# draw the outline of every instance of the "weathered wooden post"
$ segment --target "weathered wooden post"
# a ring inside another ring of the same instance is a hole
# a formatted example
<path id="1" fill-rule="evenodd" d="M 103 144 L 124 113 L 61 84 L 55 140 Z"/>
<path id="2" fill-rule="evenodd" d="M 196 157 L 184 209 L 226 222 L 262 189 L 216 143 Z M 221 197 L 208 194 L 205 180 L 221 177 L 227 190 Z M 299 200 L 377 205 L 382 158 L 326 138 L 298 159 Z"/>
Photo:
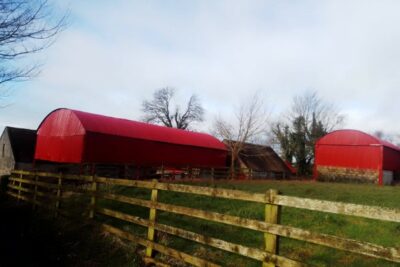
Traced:
<path id="1" fill-rule="evenodd" d="M 37 187 L 38 180 L 38 176 L 35 170 L 34 175 L 34 188 L 33 203 L 33 210 L 35 210 L 37 201 L 37 197 L 38 185 Z"/>
<path id="2" fill-rule="evenodd" d="M 18 197 L 17 202 L 19 202 L 21 197 L 21 193 L 22 183 L 23 176 L 22 171 L 19 176 L 20 181 L 19 182 Z"/>
<path id="3" fill-rule="evenodd" d="M 17 178 L 15 177 L 16 175 L 16 173 L 14 172 L 12 172 L 11 175 L 12 178 Z M 15 186 L 16 182 L 14 179 L 12 181 L 12 185 Z"/>
<path id="4" fill-rule="evenodd" d="M 161 179 L 164 179 L 165 175 L 164 165 L 162 165 L 161 168 Z"/>
<path id="5" fill-rule="evenodd" d="M 278 191 L 276 190 L 271 189 L 266 192 L 266 198 L 270 204 L 266 204 L 265 209 L 265 222 L 275 224 L 277 224 L 279 219 L 279 206 L 273 204 L 278 193 Z M 278 237 L 279 236 L 268 233 L 264 233 L 265 245 L 265 250 L 270 253 L 274 254 L 278 254 Z M 274 262 L 263 262 L 263 267 L 274 267 L 276 266 Z"/>
<path id="6" fill-rule="evenodd" d="M 55 208 L 55 212 L 54 216 L 57 217 L 59 217 L 58 216 L 60 205 L 62 190 L 62 173 L 60 172 L 58 176 L 57 189 L 56 199 Z"/>
<path id="7" fill-rule="evenodd" d="M 157 208 L 154 207 L 150 208 L 149 217 L 150 224 L 148 227 L 148 234 L 147 236 L 149 241 L 154 241 L 155 232 L 154 225 L 156 218 L 156 209 Z M 157 203 L 158 191 L 156 188 L 156 186 L 158 182 L 155 178 L 153 181 L 153 188 L 151 192 L 151 201 L 154 205 L 155 204 Z M 153 251 L 152 246 L 150 246 L 146 248 L 146 257 L 152 257 Z"/>
<path id="8" fill-rule="evenodd" d="M 215 176 L 214 178 L 215 173 L 214 168 L 211 168 L 211 180 L 213 185 L 214 183 L 214 182 Z"/>
<path id="9" fill-rule="evenodd" d="M 192 176 L 193 176 L 192 172 L 192 168 L 188 166 L 187 165 L 188 175 L 190 177 L 187 177 L 191 180 L 192 180 Z"/>
<path id="10" fill-rule="evenodd" d="M 92 176 L 91 193 L 91 198 L 90 207 L 89 218 L 92 219 L 94 218 L 95 211 L 96 205 L 96 199 L 97 187 L 96 176 L 94 173 Z"/>

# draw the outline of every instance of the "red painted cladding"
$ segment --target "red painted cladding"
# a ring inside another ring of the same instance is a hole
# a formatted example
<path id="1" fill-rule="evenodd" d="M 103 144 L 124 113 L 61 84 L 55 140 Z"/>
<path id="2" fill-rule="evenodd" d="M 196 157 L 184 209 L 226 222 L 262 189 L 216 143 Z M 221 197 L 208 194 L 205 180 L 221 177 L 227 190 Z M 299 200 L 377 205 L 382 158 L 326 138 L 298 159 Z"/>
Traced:
<path id="1" fill-rule="evenodd" d="M 327 166 L 334 166 L 350 168 L 367 169 L 378 169 L 381 160 L 380 157 L 380 147 L 374 146 L 346 146 L 324 145 L 316 145 L 317 152 L 317 156 L 315 160 L 316 165 Z"/>
<path id="2" fill-rule="evenodd" d="M 47 161 L 77 163 L 82 162 L 82 158 L 85 130 L 77 117 L 70 111 L 61 109 L 53 112 L 48 115 L 38 128 L 35 155 L 35 159 L 41 159 Z"/>
<path id="3" fill-rule="evenodd" d="M 223 150 L 214 150 L 207 148 L 187 146 L 188 145 L 172 145 L 168 143 L 122 137 L 114 136 L 110 139 L 108 135 L 93 133 L 88 133 L 85 146 L 85 153 L 84 157 L 87 162 L 115 162 L 136 163 L 140 165 L 160 165 L 162 164 L 174 166 L 224 166 L 226 154 Z M 111 151 L 118 151 L 118 153 L 108 153 Z M 101 154 L 101 160 L 99 157 Z"/>
<path id="4" fill-rule="evenodd" d="M 323 137 L 316 143 L 315 150 L 315 170 L 320 166 L 339 167 L 359 169 L 363 169 L 378 170 L 380 174 L 380 178 L 379 182 L 382 183 L 382 170 L 395 171 L 400 171 L 400 148 L 392 144 L 360 131 L 354 130 L 339 130 L 328 134 Z M 317 178 L 317 172 L 315 171 L 314 176 Z"/>
<path id="5" fill-rule="evenodd" d="M 383 169 L 386 170 L 392 170 L 398 172 L 400 172 L 400 152 L 391 148 L 387 147 L 384 147 L 383 154 Z"/>
<path id="6" fill-rule="evenodd" d="M 217 139 L 209 135 L 159 126 L 128 120 L 109 117 L 78 111 L 66 109 L 58 109 L 49 114 L 39 126 L 38 133 L 35 159 L 57 162 L 80 163 L 125 163 L 141 165 L 161 165 L 159 164 L 178 166 L 224 166 L 227 152 L 224 144 Z"/>

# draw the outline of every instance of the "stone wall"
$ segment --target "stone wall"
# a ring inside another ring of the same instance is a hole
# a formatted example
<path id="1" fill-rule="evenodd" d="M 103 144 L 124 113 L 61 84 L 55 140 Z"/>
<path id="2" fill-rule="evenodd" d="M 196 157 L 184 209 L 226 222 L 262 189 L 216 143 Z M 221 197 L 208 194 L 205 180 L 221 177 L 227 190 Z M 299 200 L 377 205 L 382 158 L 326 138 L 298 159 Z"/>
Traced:
<path id="1" fill-rule="evenodd" d="M 378 183 L 379 175 L 379 170 L 363 169 L 359 169 L 339 167 L 325 166 L 317 166 L 318 180 L 331 181 L 347 181 L 351 182 L 374 183 Z"/>
<path id="2" fill-rule="evenodd" d="M 0 176 L 9 175 L 14 168 L 15 164 L 14 156 L 13 153 L 8 133 L 8 131 L 4 131 L 1 137 L 0 138 Z"/>

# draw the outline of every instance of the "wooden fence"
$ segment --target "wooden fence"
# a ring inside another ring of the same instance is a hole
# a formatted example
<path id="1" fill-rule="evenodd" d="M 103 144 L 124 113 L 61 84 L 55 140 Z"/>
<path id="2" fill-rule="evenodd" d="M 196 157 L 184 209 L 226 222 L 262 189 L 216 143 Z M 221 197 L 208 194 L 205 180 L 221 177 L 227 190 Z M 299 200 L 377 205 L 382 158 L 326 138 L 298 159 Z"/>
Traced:
<path id="1" fill-rule="evenodd" d="M 233 177 L 236 179 L 243 179 L 290 178 L 290 173 L 285 168 L 279 169 L 262 171 L 249 168 L 237 167 L 233 169 L 226 167 L 210 168 L 212 167 L 199 167 L 189 166 L 176 168 L 172 168 L 164 166 L 141 166 L 126 164 L 84 164 L 80 165 L 72 164 L 48 164 L 39 162 L 35 166 L 35 171 L 55 173 L 61 172 L 70 174 L 85 175 L 97 174 L 98 176 L 115 178 L 120 177 L 132 179 L 147 179 L 151 178 L 160 179 L 183 179 L 187 180 L 194 179 L 212 180 L 225 179 Z M 27 171 L 32 171 L 33 169 L 28 168 Z"/>
<path id="2" fill-rule="evenodd" d="M 355 216 L 372 219 L 400 223 L 400 210 L 378 207 L 303 198 L 280 195 L 274 190 L 269 190 L 264 194 L 225 189 L 166 183 L 162 183 L 155 181 L 143 181 L 92 176 L 84 176 L 14 171 L 10 177 L 7 194 L 17 199 L 30 202 L 34 207 L 41 206 L 49 208 L 54 212 L 54 217 L 69 211 L 63 204 L 72 191 L 86 196 L 91 199 L 83 216 L 95 220 L 97 215 L 108 216 L 123 221 L 146 227 L 147 231 L 147 238 L 142 237 L 108 224 L 101 224 L 102 229 L 121 238 L 129 240 L 146 247 L 145 262 L 165 266 L 153 257 L 153 251 L 178 259 L 195 266 L 219 266 L 208 259 L 204 259 L 182 252 L 159 243 L 155 239 L 155 231 L 161 232 L 215 248 L 260 261 L 263 266 L 304 266 L 304 264 L 277 254 L 277 243 L 280 236 L 308 242 L 319 245 L 394 262 L 400 263 L 400 248 L 387 247 L 351 239 L 313 232 L 298 228 L 279 224 L 280 207 L 284 206 L 329 213 Z M 250 247 L 207 236 L 205 232 L 201 234 L 157 222 L 157 211 L 163 211 L 174 214 L 186 216 L 257 231 L 264 233 L 265 249 Z M 265 220 L 261 221 L 209 211 L 164 203 L 158 200 L 158 191 L 167 191 L 205 196 L 207 197 L 254 202 L 265 204 Z M 97 203 L 101 198 L 131 205 L 149 208 L 149 220 L 103 207 Z M 105 185 L 142 188 L 149 189 L 151 193 L 148 200 L 117 194 L 112 194 L 100 188 Z"/>

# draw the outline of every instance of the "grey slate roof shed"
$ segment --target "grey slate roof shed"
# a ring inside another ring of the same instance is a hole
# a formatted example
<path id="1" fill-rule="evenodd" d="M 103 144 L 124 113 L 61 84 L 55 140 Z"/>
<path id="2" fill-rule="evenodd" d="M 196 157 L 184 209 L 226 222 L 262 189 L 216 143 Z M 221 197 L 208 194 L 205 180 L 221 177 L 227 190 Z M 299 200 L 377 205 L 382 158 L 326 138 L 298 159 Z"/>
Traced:
<path id="1" fill-rule="evenodd" d="M 239 158 L 237 159 L 236 166 L 248 169 L 253 171 L 253 177 L 263 178 L 284 177 L 290 177 L 292 173 L 285 163 L 274 150 L 270 147 L 256 144 L 248 143 L 244 143 L 242 149 L 239 153 Z M 229 140 L 222 141 L 226 144 L 230 142 L 236 142 Z M 228 154 L 229 158 L 231 154 L 229 150 Z M 229 146 L 226 147 L 229 149 Z"/>

